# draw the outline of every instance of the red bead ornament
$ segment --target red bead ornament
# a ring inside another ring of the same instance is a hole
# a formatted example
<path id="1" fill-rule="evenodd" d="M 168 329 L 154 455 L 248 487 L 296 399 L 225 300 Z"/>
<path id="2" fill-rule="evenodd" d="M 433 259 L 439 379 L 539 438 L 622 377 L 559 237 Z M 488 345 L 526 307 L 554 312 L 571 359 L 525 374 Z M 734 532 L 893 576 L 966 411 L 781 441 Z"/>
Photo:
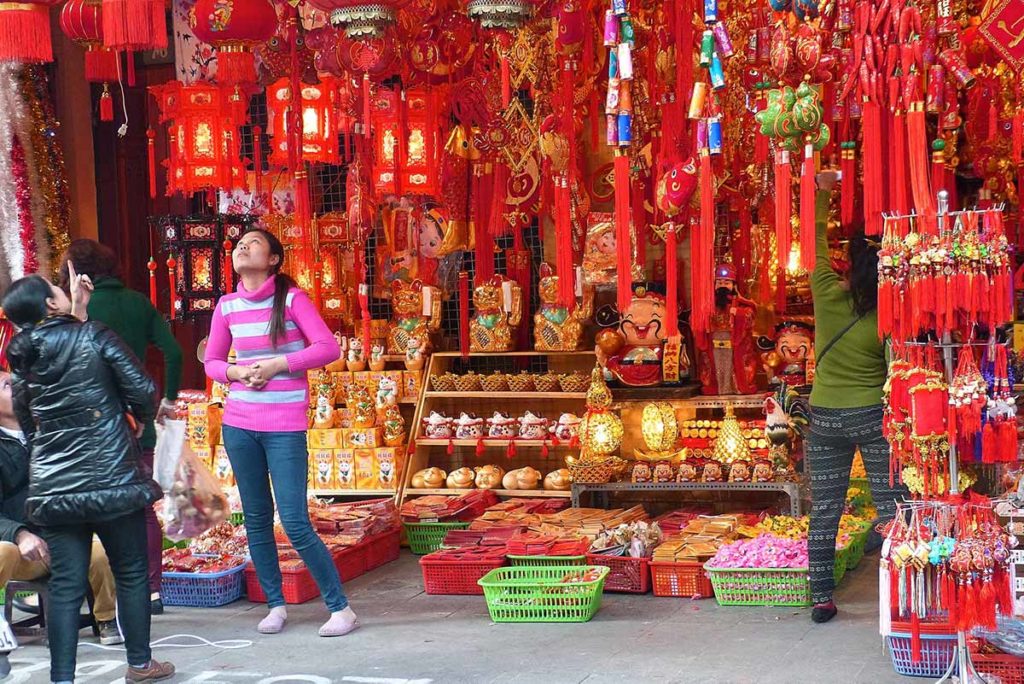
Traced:
<path id="1" fill-rule="evenodd" d="M 154 258 L 150 256 L 147 266 L 149 273 L 149 292 L 151 304 L 156 308 L 158 308 L 158 298 L 156 273 L 158 266 Z"/>
<path id="2" fill-rule="evenodd" d="M 167 259 L 166 264 L 168 269 L 169 287 L 170 315 L 172 319 L 176 316 L 177 303 L 176 298 L 176 290 L 177 284 L 176 273 L 177 261 L 173 256 Z"/>

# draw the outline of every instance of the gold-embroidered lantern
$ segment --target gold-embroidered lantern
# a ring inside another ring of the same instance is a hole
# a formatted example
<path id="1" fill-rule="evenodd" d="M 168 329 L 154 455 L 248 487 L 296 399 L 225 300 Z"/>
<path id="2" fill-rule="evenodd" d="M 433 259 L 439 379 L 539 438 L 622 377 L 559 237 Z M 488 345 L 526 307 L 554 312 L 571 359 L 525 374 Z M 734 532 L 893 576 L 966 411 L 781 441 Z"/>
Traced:
<path id="1" fill-rule="evenodd" d="M 324 77 L 318 85 L 301 85 L 302 115 L 302 159 L 306 161 L 336 164 L 341 162 L 338 135 L 346 127 L 339 110 L 341 80 L 333 77 Z M 279 80 L 267 88 L 268 123 L 273 140 L 269 160 L 272 165 L 286 167 L 288 160 L 288 126 L 291 101 L 291 86 L 290 79 Z"/>
<path id="2" fill-rule="evenodd" d="M 437 109 L 436 95 L 417 88 L 399 91 L 381 88 L 374 95 L 371 104 L 371 123 L 374 133 L 375 156 L 374 183 L 378 195 L 393 194 L 435 195 L 438 189 L 438 179 L 436 153 L 436 132 L 431 126 L 432 113 Z M 404 118 L 406 135 L 402 136 L 402 107 L 406 110 Z"/>
<path id="3" fill-rule="evenodd" d="M 23 63 L 41 63 L 53 61 L 49 9 L 59 0 L 15 0 L 13 1 L 0 1 L 0 63 L 8 62 Z"/>
<path id="4" fill-rule="evenodd" d="M 481 28 L 488 29 L 511 30 L 518 29 L 527 23 L 532 16 L 533 6 L 529 0 L 468 0 L 466 11 L 468 16 L 479 23 Z"/>
<path id="5" fill-rule="evenodd" d="M 343 28 L 347 38 L 352 39 L 367 40 L 381 37 L 388 28 L 396 22 L 398 11 L 408 4 L 408 0 L 379 0 L 375 3 L 364 0 L 310 0 L 310 5 L 329 14 L 332 25 Z"/>
<path id="6" fill-rule="evenodd" d="M 103 89 L 99 108 L 101 121 L 113 121 L 113 100 L 109 87 L 109 82 L 118 80 L 119 70 L 117 52 L 103 45 L 102 0 L 67 0 L 60 13 L 60 27 L 67 37 L 85 48 L 84 74 L 87 81 L 94 83 L 103 83 Z"/>
<path id="7" fill-rule="evenodd" d="M 269 40 L 275 35 L 278 27 L 277 9 L 269 0 L 197 0 L 189 14 L 191 28 L 198 39 L 217 48 L 217 82 L 224 85 L 255 84 L 257 77 L 252 49 L 256 46 Z"/>
<path id="8" fill-rule="evenodd" d="M 246 171 L 239 157 L 239 128 L 247 122 L 246 102 L 236 89 L 200 82 L 189 85 L 176 81 L 148 88 L 157 99 L 160 123 L 169 122 L 169 156 L 165 163 L 168 169 L 167 195 L 179 192 L 188 195 L 198 190 L 246 188 Z"/>

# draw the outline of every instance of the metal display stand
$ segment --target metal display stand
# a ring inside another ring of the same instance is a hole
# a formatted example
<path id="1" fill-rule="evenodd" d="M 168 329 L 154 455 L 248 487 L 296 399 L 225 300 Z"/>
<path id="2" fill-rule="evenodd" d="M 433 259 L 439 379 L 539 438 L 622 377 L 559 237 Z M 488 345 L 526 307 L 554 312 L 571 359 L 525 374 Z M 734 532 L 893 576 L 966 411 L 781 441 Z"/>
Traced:
<path id="1" fill-rule="evenodd" d="M 602 484 L 572 484 L 572 507 L 580 507 L 580 495 L 586 492 L 592 492 L 601 497 L 601 507 L 608 508 L 608 492 L 704 491 L 770 491 L 781 492 L 787 495 L 790 501 L 789 514 L 795 517 L 801 516 L 800 484 L 795 482 L 765 482 L 761 483 L 741 482 L 707 482 L 634 483 L 628 482 L 614 482 Z"/>

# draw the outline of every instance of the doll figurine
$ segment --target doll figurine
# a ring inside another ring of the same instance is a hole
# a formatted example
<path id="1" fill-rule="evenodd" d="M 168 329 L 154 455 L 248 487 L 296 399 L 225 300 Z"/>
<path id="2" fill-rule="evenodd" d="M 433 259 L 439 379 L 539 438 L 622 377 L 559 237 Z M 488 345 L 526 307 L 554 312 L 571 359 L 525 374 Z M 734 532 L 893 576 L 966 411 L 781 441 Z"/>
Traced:
<path id="1" fill-rule="evenodd" d="M 479 285 L 474 289 L 472 297 L 474 313 L 470 323 L 470 346 L 472 352 L 494 352 L 513 351 L 513 329 L 520 324 L 522 316 L 522 290 L 515 282 L 497 274 L 489 282 Z"/>
<path id="2" fill-rule="evenodd" d="M 581 346 L 584 322 L 592 315 L 594 290 L 589 286 L 584 287 L 582 303 L 571 310 L 558 303 L 559 276 L 555 275 L 549 265 L 543 263 L 540 268 L 540 306 L 534 317 L 534 328 L 535 350 L 540 351 L 577 351 Z"/>
<path id="3" fill-rule="evenodd" d="M 392 299 L 393 319 L 389 327 L 388 340 L 388 352 L 394 354 L 407 354 L 409 340 L 413 338 L 420 340 L 420 350 L 424 352 L 429 344 L 429 335 L 440 328 L 441 321 L 442 301 L 441 291 L 437 288 L 425 285 L 419 280 L 408 283 L 398 280 L 392 282 Z"/>

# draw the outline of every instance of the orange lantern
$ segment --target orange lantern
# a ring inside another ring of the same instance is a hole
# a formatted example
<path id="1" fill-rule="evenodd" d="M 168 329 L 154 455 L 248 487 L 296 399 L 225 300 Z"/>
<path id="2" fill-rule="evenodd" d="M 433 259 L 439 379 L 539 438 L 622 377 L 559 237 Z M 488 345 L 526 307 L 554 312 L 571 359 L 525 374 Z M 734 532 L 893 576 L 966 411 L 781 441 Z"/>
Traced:
<path id="1" fill-rule="evenodd" d="M 371 105 L 371 122 L 375 137 L 375 153 L 374 182 L 378 194 L 398 193 L 403 194 L 432 195 L 436 193 L 438 176 L 435 162 L 436 132 L 430 127 L 431 113 L 438 105 L 436 95 L 424 89 L 415 88 L 406 90 L 403 97 L 398 91 L 381 88 L 373 97 Z"/>
<path id="2" fill-rule="evenodd" d="M 271 39 L 277 31 L 278 25 L 277 11 L 269 0 L 197 0 L 189 15 L 189 21 L 196 38 L 218 48 L 217 63 L 217 81 L 223 85 L 256 84 L 256 75 L 252 48 Z"/>
<path id="3" fill-rule="evenodd" d="M 116 52 L 103 45 L 102 16 L 102 0 L 69 0 L 62 9 L 60 15 L 60 27 L 67 37 L 85 48 L 85 77 L 88 82 L 104 84 L 100 102 L 100 120 L 105 121 L 113 121 L 113 102 L 108 83 L 119 78 L 119 66 Z"/>
<path id="4" fill-rule="evenodd" d="M 200 190 L 246 188 L 246 173 L 238 154 L 238 128 L 246 123 L 246 101 L 238 90 L 200 82 L 190 85 L 173 81 L 148 88 L 158 101 L 160 123 L 169 122 L 169 158 L 164 162 L 168 169 L 167 196 L 177 192 L 189 194 Z M 155 153 L 150 145 L 150 156 Z"/>
<path id="5" fill-rule="evenodd" d="M 333 164 L 341 163 L 338 135 L 346 127 L 341 117 L 339 105 L 341 80 L 333 77 L 324 77 L 319 85 L 301 85 L 302 112 L 302 160 Z M 291 101 L 291 80 L 284 77 L 267 88 L 268 123 L 273 140 L 269 161 L 273 166 L 287 166 L 288 144 L 288 124 Z"/>
<path id="6" fill-rule="evenodd" d="M 58 0 L 16 0 L 12 1 L 0 1 L 0 62 L 40 63 L 53 61 L 50 27 L 49 10 Z"/>

